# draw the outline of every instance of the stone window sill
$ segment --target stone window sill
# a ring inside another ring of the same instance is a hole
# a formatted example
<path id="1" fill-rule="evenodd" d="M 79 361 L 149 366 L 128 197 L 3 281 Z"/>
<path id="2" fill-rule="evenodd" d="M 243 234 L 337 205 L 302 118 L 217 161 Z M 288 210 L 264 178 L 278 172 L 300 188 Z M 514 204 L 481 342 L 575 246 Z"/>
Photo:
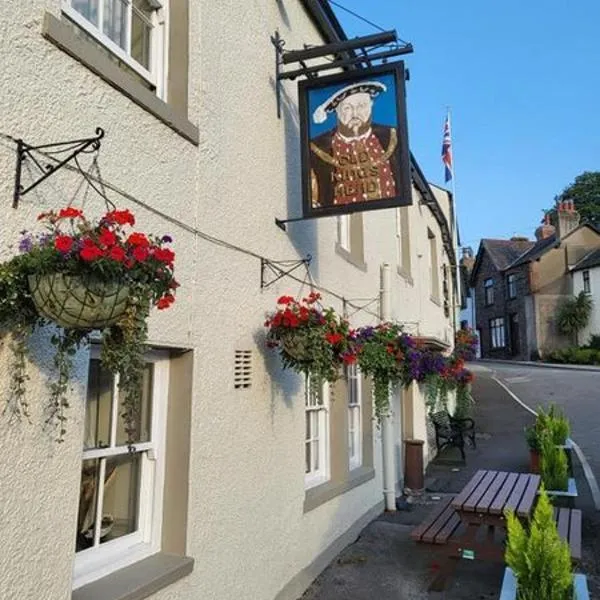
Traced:
<path id="1" fill-rule="evenodd" d="M 355 256 L 349 250 L 344 249 L 337 241 L 335 247 L 335 252 L 345 260 L 360 270 L 366 272 L 367 270 L 367 265 L 363 260 L 359 259 Z"/>
<path id="2" fill-rule="evenodd" d="M 139 106 L 157 118 L 181 136 L 195 145 L 199 145 L 199 131 L 197 127 L 166 103 L 157 97 L 154 93 L 132 78 L 90 43 L 76 35 L 68 25 L 49 13 L 45 13 L 42 28 L 42 35 L 60 49 L 78 61 Z"/>
<path id="3" fill-rule="evenodd" d="M 71 600 L 141 600 L 149 597 L 192 572 L 194 562 L 193 558 L 177 556 L 163 553 L 159 553 L 77 589 L 72 592 Z"/>
<path id="4" fill-rule="evenodd" d="M 329 481 L 306 491 L 304 505 L 304 513 L 307 513 L 337 496 L 345 493 L 350 490 L 363 484 L 375 477 L 375 472 L 373 468 L 363 466 L 350 471 L 348 475 L 348 479 L 342 482 L 335 482 Z"/>

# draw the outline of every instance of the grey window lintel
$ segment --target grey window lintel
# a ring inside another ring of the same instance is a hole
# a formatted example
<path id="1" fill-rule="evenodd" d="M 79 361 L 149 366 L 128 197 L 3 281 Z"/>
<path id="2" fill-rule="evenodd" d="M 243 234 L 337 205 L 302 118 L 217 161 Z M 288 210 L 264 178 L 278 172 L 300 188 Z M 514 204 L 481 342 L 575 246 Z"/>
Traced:
<path id="1" fill-rule="evenodd" d="M 69 26 L 46 11 L 42 27 L 42 35 L 52 43 L 78 61 L 139 106 L 160 120 L 181 136 L 195 145 L 199 145 L 199 132 L 198 128 L 152 92 L 136 81 L 90 43 L 76 35 Z"/>

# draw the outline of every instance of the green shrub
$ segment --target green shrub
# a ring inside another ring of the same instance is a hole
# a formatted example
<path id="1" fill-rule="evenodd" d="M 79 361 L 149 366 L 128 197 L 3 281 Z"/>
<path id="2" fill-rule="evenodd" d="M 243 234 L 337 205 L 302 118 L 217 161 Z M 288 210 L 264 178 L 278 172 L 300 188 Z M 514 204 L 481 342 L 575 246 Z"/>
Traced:
<path id="1" fill-rule="evenodd" d="M 575 364 L 596 365 L 600 365 L 600 350 L 595 348 L 587 347 L 577 348 L 579 347 L 569 347 L 569 348 L 554 350 L 545 354 L 545 359 L 549 362 L 563 364 Z"/>
<path id="2" fill-rule="evenodd" d="M 506 564 L 512 569 L 516 577 L 519 600 L 572 600 L 573 577 L 569 545 L 559 537 L 553 515 L 553 510 L 545 490 L 542 488 L 529 531 L 528 533 L 512 511 L 507 512 L 508 539 L 505 555 Z"/>
<path id="3" fill-rule="evenodd" d="M 600 334 L 592 334 L 589 339 L 586 347 L 595 350 L 600 351 Z"/>
<path id="4" fill-rule="evenodd" d="M 541 447 L 540 470 L 541 478 L 545 488 L 549 490 L 558 491 L 567 491 L 568 487 L 568 464 L 566 454 L 564 450 L 556 446 L 550 434 L 549 433 L 541 436 Z"/>
<path id="5" fill-rule="evenodd" d="M 554 444 L 559 445 L 564 445 L 570 434 L 570 424 L 563 412 L 558 409 L 555 405 L 551 405 L 547 417 L 547 426 L 551 437 Z"/>

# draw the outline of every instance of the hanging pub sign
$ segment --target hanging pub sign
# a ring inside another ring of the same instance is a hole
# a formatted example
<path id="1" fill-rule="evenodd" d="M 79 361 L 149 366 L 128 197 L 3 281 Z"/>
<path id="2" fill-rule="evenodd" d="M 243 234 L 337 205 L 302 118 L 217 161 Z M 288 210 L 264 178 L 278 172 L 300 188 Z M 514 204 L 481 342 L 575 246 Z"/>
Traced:
<path id="1" fill-rule="evenodd" d="M 302 149 L 303 217 L 308 218 L 408 205 L 412 204 L 410 178 L 410 162 L 407 133 L 404 62 L 399 63 L 300 81 L 299 86 Z"/>

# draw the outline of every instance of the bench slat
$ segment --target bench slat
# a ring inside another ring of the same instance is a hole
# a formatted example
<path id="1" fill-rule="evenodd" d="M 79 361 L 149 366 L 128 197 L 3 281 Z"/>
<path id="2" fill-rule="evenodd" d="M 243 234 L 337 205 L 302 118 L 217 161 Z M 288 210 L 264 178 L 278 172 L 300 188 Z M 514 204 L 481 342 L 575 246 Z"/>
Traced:
<path id="1" fill-rule="evenodd" d="M 560 508 L 558 512 L 557 519 L 557 528 L 559 536 L 565 541 L 569 541 L 569 521 L 570 513 L 569 509 L 564 508 Z"/>
<path id="2" fill-rule="evenodd" d="M 461 520 L 459 516 L 455 510 L 451 517 L 447 522 L 445 526 L 441 529 L 435 538 L 435 544 L 446 544 L 455 531 L 461 524 Z"/>
<path id="3" fill-rule="evenodd" d="M 472 478 L 467 485 L 453 501 L 452 504 L 455 508 L 460 510 L 473 491 L 484 477 L 486 472 L 483 470 L 478 470 Z"/>
<path id="4" fill-rule="evenodd" d="M 532 514 L 532 509 L 536 500 L 538 490 L 540 483 L 540 476 L 536 474 L 531 474 L 529 477 L 529 481 L 522 498 L 516 510 L 517 515 L 521 517 L 528 517 Z"/>
<path id="5" fill-rule="evenodd" d="M 571 509 L 571 513 L 569 537 L 569 542 L 571 550 L 571 555 L 573 559 L 579 561 L 582 557 L 582 511 L 578 509 Z"/>
<path id="6" fill-rule="evenodd" d="M 498 473 L 495 471 L 489 471 L 485 475 L 474 489 L 468 499 L 463 503 L 463 511 L 474 512 L 479 501 L 481 500 L 496 477 Z"/>
<path id="7" fill-rule="evenodd" d="M 526 487 L 529 481 L 529 477 L 523 474 L 519 474 L 515 485 L 504 507 L 505 510 L 515 510 L 520 503 L 524 493 Z"/>
<path id="8" fill-rule="evenodd" d="M 497 476 L 477 505 L 476 512 L 488 512 L 493 501 L 498 491 L 502 486 L 507 478 L 508 474 L 507 472 L 498 472 Z"/>
<path id="9" fill-rule="evenodd" d="M 422 536 L 422 541 L 428 543 L 435 543 L 437 535 L 443 530 L 446 525 L 452 518 L 456 511 L 449 505 L 444 511 Z"/>
<path id="10" fill-rule="evenodd" d="M 431 512 L 424 521 L 411 531 L 411 538 L 417 541 L 421 539 L 423 535 L 435 522 L 448 507 L 453 499 L 451 495 L 438 504 Z"/>
<path id="11" fill-rule="evenodd" d="M 518 473 L 510 473 L 506 479 L 504 484 L 494 500 L 489 510 L 490 514 L 502 514 L 503 508 L 507 498 L 508 498 L 511 493 L 514 486 L 518 478 Z"/>

